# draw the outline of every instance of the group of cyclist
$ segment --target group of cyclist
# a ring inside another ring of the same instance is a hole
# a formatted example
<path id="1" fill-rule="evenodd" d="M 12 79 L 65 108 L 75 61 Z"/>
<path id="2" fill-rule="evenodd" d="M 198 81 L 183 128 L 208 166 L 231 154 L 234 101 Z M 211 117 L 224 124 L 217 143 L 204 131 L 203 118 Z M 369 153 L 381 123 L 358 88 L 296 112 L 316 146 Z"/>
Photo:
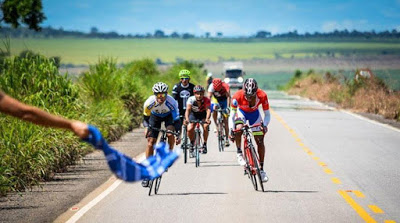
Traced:
<path id="1" fill-rule="evenodd" d="M 168 95 L 168 85 L 161 82 L 154 84 L 153 90 L 154 95 L 150 96 L 144 104 L 144 118 L 143 125 L 146 127 L 160 128 L 163 121 L 167 130 L 179 132 L 181 131 L 182 124 L 187 126 L 187 132 L 190 142 L 189 147 L 191 151 L 194 143 L 194 124 L 189 121 L 202 121 L 204 145 L 202 150 L 203 154 L 207 153 L 208 128 L 211 123 L 210 118 L 212 113 L 215 125 L 217 122 L 217 108 L 224 110 L 225 135 L 226 137 L 225 146 L 229 147 L 229 142 L 228 138 L 236 143 L 237 151 L 237 160 L 240 165 L 244 166 L 245 162 L 243 158 L 241 146 L 241 132 L 234 133 L 233 129 L 241 129 L 243 125 L 248 121 L 250 125 L 261 123 L 260 126 L 251 128 L 257 145 L 261 168 L 261 175 L 264 182 L 269 181 L 264 169 L 264 156 L 265 152 L 264 139 L 270 119 L 269 105 L 267 94 L 258 87 L 256 80 L 252 78 L 246 79 L 241 90 L 239 90 L 231 97 L 229 86 L 218 78 L 212 78 L 211 72 L 206 76 L 208 77 L 207 98 L 205 95 L 205 88 L 200 85 L 195 85 L 190 82 L 190 70 L 183 69 L 179 73 L 180 82 L 175 85 L 172 90 L 172 96 Z M 153 155 L 153 148 L 158 136 L 158 131 L 151 128 L 147 128 L 145 134 L 148 141 L 146 152 L 147 157 Z M 175 143 L 180 144 L 180 137 L 167 134 L 170 148 L 172 150 Z M 264 120 L 258 108 L 261 104 L 264 115 Z M 147 181 L 143 181 L 142 185 L 147 187 Z"/>

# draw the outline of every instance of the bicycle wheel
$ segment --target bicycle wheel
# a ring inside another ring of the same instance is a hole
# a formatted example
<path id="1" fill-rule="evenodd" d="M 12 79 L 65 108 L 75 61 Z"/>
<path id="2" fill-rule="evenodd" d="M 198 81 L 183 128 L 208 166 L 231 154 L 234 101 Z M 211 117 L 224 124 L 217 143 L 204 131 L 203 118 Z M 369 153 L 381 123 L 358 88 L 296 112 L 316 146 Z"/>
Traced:
<path id="1" fill-rule="evenodd" d="M 252 147 L 251 153 L 252 155 L 254 166 L 259 183 L 262 191 L 264 192 L 264 190 L 261 174 L 261 170 L 259 162 L 258 156 L 256 152 L 254 147 Z"/>
<path id="2" fill-rule="evenodd" d="M 154 178 L 153 180 L 149 180 L 149 191 L 148 195 L 151 196 L 152 189 L 154 181 Z"/>
<path id="3" fill-rule="evenodd" d="M 187 137 L 187 127 L 185 126 L 183 126 L 183 130 L 182 137 L 183 138 L 182 143 L 182 147 L 184 155 L 184 163 L 187 163 L 187 151 L 188 149 L 187 140 L 188 142 Z"/>
<path id="4" fill-rule="evenodd" d="M 252 155 L 251 154 L 250 149 L 251 148 L 247 147 L 245 149 L 245 155 L 247 162 L 247 171 L 250 179 L 252 183 L 255 190 L 256 190 L 257 192 L 258 188 L 256 177 L 256 174 L 254 170 L 254 163 L 252 159 Z"/>
<path id="5" fill-rule="evenodd" d="M 200 150 L 201 146 L 200 139 L 200 135 L 198 131 L 196 131 L 195 146 L 195 165 L 197 168 L 200 164 Z"/>
<path id="6" fill-rule="evenodd" d="M 155 179 L 155 194 L 157 194 L 161 183 L 162 178 L 162 174 L 161 176 Z"/>

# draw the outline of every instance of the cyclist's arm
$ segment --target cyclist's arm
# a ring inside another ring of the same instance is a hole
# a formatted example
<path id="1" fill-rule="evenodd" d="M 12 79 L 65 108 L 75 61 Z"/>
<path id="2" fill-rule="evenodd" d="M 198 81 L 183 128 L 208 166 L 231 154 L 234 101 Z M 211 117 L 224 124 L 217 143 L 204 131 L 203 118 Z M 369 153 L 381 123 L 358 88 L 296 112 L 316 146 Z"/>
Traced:
<path id="1" fill-rule="evenodd" d="M 24 104 L 0 91 L 0 111 L 6 114 L 13 116 L 22 120 L 30 122 L 47 127 L 52 127 L 61 128 L 73 131 L 78 137 L 82 138 L 86 138 L 89 133 L 87 124 L 79 121 L 65 119 L 65 118 L 48 113 L 36 107 Z"/>
<path id="2" fill-rule="evenodd" d="M 230 108 L 231 104 L 231 100 L 230 91 L 229 89 L 226 93 L 227 101 L 227 107 Z"/>
<path id="3" fill-rule="evenodd" d="M 266 128 L 270 122 L 271 117 L 270 112 L 269 110 L 264 110 L 264 117 L 263 124 Z"/>
<path id="4" fill-rule="evenodd" d="M 233 130 L 235 127 L 234 122 L 234 118 L 236 115 L 238 103 L 236 99 L 234 98 L 233 97 L 231 105 L 231 109 L 229 118 L 229 122 L 228 124 L 230 129 Z"/>
<path id="5" fill-rule="evenodd" d="M 185 120 L 189 121 L 189 115 L 191 111 L 192 107 L 193 106 L 189 103 L 187 103 L 185 115 Z"/>
<path id="6" fill-rule="evenodd" d="M 173 89 L 172 90 L 172 95 L 175 100 L 178 100 L 178 95 L 179 95 L 177 91 L 178 85 L 174 85 Z"/>
<path id="7" fill-rule="evenodd" d="M 211 111 L 210 104 L 208 104 L 206 108 L 206 120 L 210 120 L 211 115 Z"/>

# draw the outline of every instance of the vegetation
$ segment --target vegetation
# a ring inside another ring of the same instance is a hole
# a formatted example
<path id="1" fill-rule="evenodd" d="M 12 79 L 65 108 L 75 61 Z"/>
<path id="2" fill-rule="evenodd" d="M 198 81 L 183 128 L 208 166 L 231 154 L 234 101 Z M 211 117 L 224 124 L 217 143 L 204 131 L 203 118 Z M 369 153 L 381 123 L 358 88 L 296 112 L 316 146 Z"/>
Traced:
<path id="1" fill-rule="evenodd" d="M 342 76 L 332 74 L 328 72 L 323 75 L 316 73 L 312 70 L 311 70 L 306 73 L 298 70 L 293 77 L 284 88 L 286 90 L 291 94 L 297 94 L 316 100 L 327 102 L 333 102 L 340 107 L 345 108 L 352 109 L 358 112 L 366 112 L 375 114 L 379 114 L 389 119 L 394 119 L 400 122 L 400 91 L 394 91 L 389 88 L 382 79 L 375 76 L 368 78 L 361 77 L 357 79 L 353 78 L 349 79 Z"/>
<path id="2" fill-rule="evenodd" d="M 108 40 L 98 39 L 11 39 L 11 55 L 19 55 L 21 51 L 29 49 L 49 57 L 61 56 L 61 62 L 65 65 L 93 64 L 97 62 L 99 56 L 116 57 L 120 63 L 128 63 L 133 60 L 137 60 L 145 58 L 149 58 L 153 60 L 157 60 L 159 64 L 167 63 L 180 62 L 185 59 L 194 61 L 211 62 L 233 60 L 250 60 L 284 58 L 315 58 L 350 57 L 374 55 L 400 55 L 400 44 L 393 42 L 331 42 L 327 41 L 323 42 L 311 41 L 298 42 L 292 41 L 236 42 L 216 42 L 203 39 L 190 40 L 170 39 L 112 39 Z"/>
<path id="3" fill-rule="evenodd" d="M 49 112 L 72 119 L 81 120 L 99 127 L 108 141 L 118 139 L 123 133 L 139 124 L 142 117 L 142 106 L 145 99 L 152 94 L 151 87 L 157 81 L 166 81 L 170 86 L 179 80 L 177 76 L 179 68 L 187 68 L 191 70 L 193 79 L 199 81 L 203 79 L 202 65 L 185 62 L 173 65 L 171 69 L 164 72 L 158 71 L 156 65 L 152 60 L 146 59 L 132 62 L 122 68 L 117 67 L 117 61 L 112 58 L 102 58 L 73 83 L 66 75 L 60 75 L 54 59 L 50 59 L 40 55 L 27 53 L 22 57 L 3 58 L 0 68 L 0 87 L 3 91 L 25 103 L 37 106 Z M 92 149 L 86 145 L 79 143 L 78 139 L 71 133 L 60 130 L 45 128 L 21 121 L 11 117 L 0 114 L 0 195 L 4 195 L 10 191 L 20 191 L 37 184 L 41 181 L 51 178 L 55 172 L 61 171 Z"/>
<path id="4" fill-rule="evenodd" d="M 43 9 L 41 0 L 17 0 L 19 1 L 11 0 L 0 0 L 0 6 L 2 13 L 0 22 L 3 22 L 7 24 L 11 24 L 13 28 L 17 28 L 22 24 L 28 25 L 29 29 L 34 29 L 32 30 L 38 31 L 41 29 L 39 25 L 42 21 L 46 19 L 43 13 Z"/>
<path id="5" fill-rule="evenodd" d="M 201 36 L 196 36 L 189 33 L 180 33 L 174 32 L 168 35 L 162 30 L 155 30 L 154 33 L 138 34 L 131 34 L 123 35 L 116 32 L 102 32 L 96 27 L 91 28 L 90 32 L 72 31 L 64 30 L 61 26 L 58 30 L 50 26 L 42 29 L 40 33 L 21 27 L 17 29 L 13 29 L 5 27 L 0 33 L 8 35 L 14 38 L 66 38 L 70 37 L 81 38 L 94 38 L 111 39 L 134 38 L 159 38 L 157 39 L 166 38 L 185 39 L 204 38 L 216 41 L 225 41 L 225 40 L 241 42 L 246 41 L 257 41 L 271 39 L 277 40 L 278 39 L 292 40 L 307 39 L 315 40 L 316 39 L 334 40 L 347 39 L 365 40 L 378 39 L 400 39 L 400 32 L 396 29 L 377 32 L 373 30 L 369 31 L 363 31 L 363 32 L 355 30 L 350 31 L 346 29 L 342 30 L 335 30 L 331 32 L 323 33 L 316 32 L 300 34 L 296 30 L 285 33 L 281 33 L 273 35 L 269 31 L 261 30 L 256 32 L 255 34 L 243 37 L 223 37 L 223 32 L 217 32 L 216 37 L 212 37 L 208 31 Z M 39 2 L 41 1 L 37 0 L 35 1 Z M 19 26 L 13 26 L 14 28 Z"/>

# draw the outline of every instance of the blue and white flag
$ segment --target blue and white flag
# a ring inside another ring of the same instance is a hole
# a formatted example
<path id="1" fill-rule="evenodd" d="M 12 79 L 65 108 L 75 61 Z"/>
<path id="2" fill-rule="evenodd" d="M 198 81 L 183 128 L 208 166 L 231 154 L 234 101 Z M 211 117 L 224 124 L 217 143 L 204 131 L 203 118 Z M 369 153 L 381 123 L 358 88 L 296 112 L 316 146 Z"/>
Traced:
<path id="1" fill-rule="evenodd" d="M 103 150 L 107 160 L 109 166 L 112 172 L 119 178 L 125 181 L 130 182 L 139 181 L 145 179 L 153 179 L 160 176 L 164 173 L 166 169 L 170 167 L 177 159 L 179 156 L 179 152 L 170 151 L 168 144 L 164 143 L 158 143 L 155 147 L 155 156 L 148 157 L 147 159 L 140 163 L 136 162 L 129 157 L 118 151 L 109 146 L 105 140 L 102 136 L 100 132 L 96 127 L 89 125 L 89 137 L 83 140 L 92 144 L 95 148 Z"/>

